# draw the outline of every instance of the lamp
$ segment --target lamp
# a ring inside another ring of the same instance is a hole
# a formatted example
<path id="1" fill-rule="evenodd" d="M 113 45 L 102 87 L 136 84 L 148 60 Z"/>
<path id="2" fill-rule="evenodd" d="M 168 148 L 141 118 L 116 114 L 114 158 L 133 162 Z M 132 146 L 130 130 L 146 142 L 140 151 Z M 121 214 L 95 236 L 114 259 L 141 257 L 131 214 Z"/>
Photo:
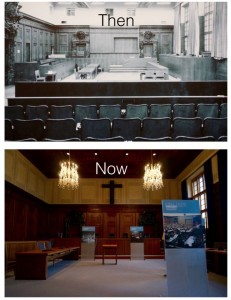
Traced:
<path id="1" fill-rule="evenodd" d="M 161 189 L 164 186 L 163 183 L 161 168 L 161 165 L 158 163 L 153 164 L 153 155 L 152 157 L 152 161 L 151 163 L 146 165 L 145 167 L 145 171 L 143 179 L 144 179 L 143 185 L 144 189 L 148 191 L 150 190 L 154 191 L 155 190 Z"/>
<path id="2" fill-rule="evenodd" d="M 73 190 L 78 188 L 79 184 L 78 180 L 79 178 L 77 168 L 78 170 L 78 168 L 77 164 L 71 161 L 70 156 L 70 152 L 68 153 L 69 157 L 69 160 L 62 162 L 61 163 L 61 169 L 59 173 L 59 181 L 58 186 L 63 189 L 71 189 Z"/>

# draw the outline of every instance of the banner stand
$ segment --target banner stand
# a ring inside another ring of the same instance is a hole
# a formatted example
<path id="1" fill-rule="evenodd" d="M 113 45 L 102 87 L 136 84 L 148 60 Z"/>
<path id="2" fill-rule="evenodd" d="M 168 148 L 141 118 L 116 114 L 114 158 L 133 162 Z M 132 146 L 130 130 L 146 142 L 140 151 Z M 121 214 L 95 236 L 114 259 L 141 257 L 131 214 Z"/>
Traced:
<path id="1" fill-rule="evenodd" d="M 81 250 L 81 260 L 91 261 L 95 259 L 95 227 L 93 226 L 84 226 L 82 227 L 82 231 Z"/>
<path id="2" fill-rule="evenodd" d="M 132 226 L 130 227 L 131 239 L 131 245 L 130 243 L 131 251 L 131 255 L 130 253 L 131 260 L 144 260 L 144 251 L 143 230 L 143 226 Z"/>
<path id="3" fill-rule="evenodd" d="M 209 297 L 205 245 L 205 228 L 200 213 L 199 202 L 195 200 L 162 200 L 163 219 L 163 223 L 165 246 L 165 255 L 167 271 L 167 281 L 168 297 Z"/>

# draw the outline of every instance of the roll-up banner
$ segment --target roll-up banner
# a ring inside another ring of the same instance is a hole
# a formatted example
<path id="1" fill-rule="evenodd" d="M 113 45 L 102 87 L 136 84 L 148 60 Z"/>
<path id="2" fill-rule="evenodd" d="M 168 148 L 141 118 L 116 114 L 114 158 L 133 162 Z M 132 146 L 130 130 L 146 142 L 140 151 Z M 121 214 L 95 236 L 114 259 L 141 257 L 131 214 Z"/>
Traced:
<path id="1" fill-rule="evenodd" d="M 163 200 L 162 202 L 164 238 L 165 250 L 165 255 L 167 271 L 167 282 L 168 296 L 173 297 L 191 297 L 208 296 L 208 282 L 206 262 L 205 241 L 205 226 L 200 212 L 199 201 L 195 200 Z"/>

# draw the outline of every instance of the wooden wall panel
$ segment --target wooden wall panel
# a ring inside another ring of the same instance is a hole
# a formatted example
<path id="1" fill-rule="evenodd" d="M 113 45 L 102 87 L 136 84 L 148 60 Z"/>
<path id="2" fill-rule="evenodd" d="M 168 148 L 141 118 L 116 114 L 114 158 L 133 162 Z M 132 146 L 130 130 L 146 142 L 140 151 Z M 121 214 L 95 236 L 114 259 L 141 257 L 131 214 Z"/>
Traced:
<path id="1" fill-rule="evenodd" d="M 103 213 L 93 212 L 91 213 L 86 213 L 86 222 L 87 226 L 95 226 L 96 231 L 95 232 L 97 237 L 101 237 L 103 236 L 104 224 L 104 215 Z"/>
<path id="2" fill-rule="evenodd" d="M 119 216 L 119 226 L 120 228 L 119 233 L 119 237 L 122 238 L 124 238 L 126 234 L 128 238 L 129 236 L 130 238 L 130 226 L 134 226 L 138 225 L 136 221 L 136 214 L 134 213 L 120 213 Z"/>
<path id="3" fill-rule="evenodd" d="M 19 201 L 21 202 L 16 201 L 15 204 L 14 226 L 14 234 L 15 240 L 27 240 L 27 235 L 28 217 L 28 205 L 23 201 Z"/>

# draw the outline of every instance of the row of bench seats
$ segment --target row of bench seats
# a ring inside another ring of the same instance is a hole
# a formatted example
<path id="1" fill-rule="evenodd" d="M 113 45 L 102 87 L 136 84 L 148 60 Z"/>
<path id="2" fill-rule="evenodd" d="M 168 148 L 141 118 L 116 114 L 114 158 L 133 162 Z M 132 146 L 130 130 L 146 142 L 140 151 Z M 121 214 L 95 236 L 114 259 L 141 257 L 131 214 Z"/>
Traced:
<path id="1" fill-rule="evenodd" d="M 50 243 L 50 241 L 8 241 L 6 242 L 5 243 L 5 274 L 7 277 L 7 273 L 11 271 L 14 271 L 16 266 L 16 253 L 20 252 L 29 251 L 33 250 L 40 249 L 40 244 L 43 243 Z M 54 264 L 53 257 L 52 259 L 52 260 Z"/>
<path id="2" fill-rule="evenodd" d="M 173 106 L 170 104 L 153 104 L 149 106 L 145 104 L 136 105 L 132 104 L 127 104 L 126 109 L 121 109 L 121 105 L 100 105 L 98 109 L 96 105 L 75 105 L 77 106 L 67 105 L 62 106 L 52 105 L 50 108 L 46 105 L 36 105 L 38 106 L 26 105 L 25 111 L 22 105 L 9 106 L 5 106 L 5 119 L 9 119 L 12 121 L 16 119 L 41 119 L 45 122 L 48 118 L 55 119 L 59 119 L 74 118 L 76 123 L 80 123 L 85 118 L 90 118 L 94 119 L 101 118 L 108 118 L 111 120 L 115 118 L 138 118 L 142 120 L 147 117 L 154 118 L 160 118 L 167 117 L 173 119 L 177 117 L 191 118 L 196 117 L 200 117 L 202 120 L 208 117 L 223 118 L 227 117 L 227 103 L 223 103 L 220 105 L 216 104 L 174 104 Z"/>
<path id="3" fill-rule="evenodd" d="M 145 118 L 142 120 L 138 118 L 115 118 L 111 121 L 109 118 L 91 119 L 86 118 L 81 121 L 81 127 L 76 126 L 74 118 L 64 119 L 48 119 L 44 121 L 40 119 L 24 120 L 17 119 L 13 121 L 5 118 L 5 139 L 18 141 L 32 139 L 37 140 L 54 141 L 73 140 L 77 141 L 94 140 L 123 140 L 128 141 L 139 140 L 179 140 L 179 137 L 194 138 L 202 140 L 209 136 L 209 140 L 220 140 L 222 136 L 227 136 L 227 118 L 206 118 L 203 120 L 198 117 L 193 118 L 174 118 L 172 123 L 170 118 Z"/>

